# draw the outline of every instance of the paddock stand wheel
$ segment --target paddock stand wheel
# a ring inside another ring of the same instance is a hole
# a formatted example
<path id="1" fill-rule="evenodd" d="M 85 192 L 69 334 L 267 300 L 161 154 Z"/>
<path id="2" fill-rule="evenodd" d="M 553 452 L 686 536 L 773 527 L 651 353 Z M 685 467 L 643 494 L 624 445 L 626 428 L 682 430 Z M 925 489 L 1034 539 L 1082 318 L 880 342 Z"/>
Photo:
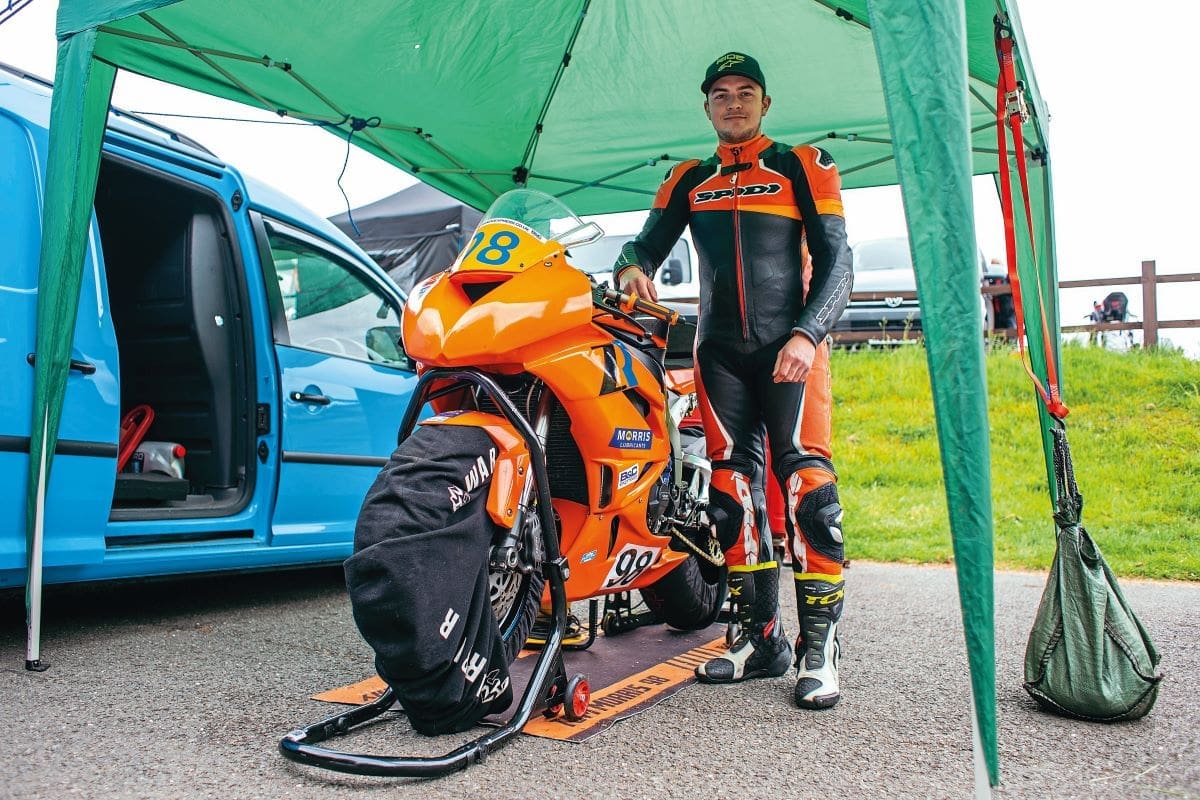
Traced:
<path id="1" fill-rule="evenodd" d="M 546 645 L 538 656 L 528 683 L 515 711 L 501 726 L 439 757 L 414 757 L 349 753 L 318 746 L 326 740 L 349 733 L 355 727 L 382 715 L 391 708 L 396 699 L 395 691 L 390 687 L 376 700 L 290 732 L 279 741 L 279 750 L 284 757 L 295 762 L 338 772 L 385 777 L 438 777 L 486 761 L 487 757 L 518 734 L 538 707 L 544 708 L 543 715 L 552 717 L 565 710 L 569 720 L 582 703 L 585 714 L 591 692 L 570 691 L 578 676 L 569 681 L 564 670 L 562 656 L 567 607 L 564 584 L 567 567 L 566 559 L 560 556 L 547 565 L 548 581 L 551 587 L 553 627 Z"/>
<path id="2" fill-rule="evenodd" d="M 573 722 L 578 722 L 584 719 L 590 706 L 591 692 L 589 681 L 585 675 L 575 674 L 567 685 L 564 710 L 564 714 L 567 720 Z"/>
<path id="3" fill-rule="evenodd" d="M 558 676 L 551 687 L 543 714 L 547 718 L 553 718 L 562 713 L 568 721 L 575 722 L 583 720 L 590 706 L 591 696 L 590 683 L 585 675 L 576 673 L 568 681 L 563 674 Z"/>

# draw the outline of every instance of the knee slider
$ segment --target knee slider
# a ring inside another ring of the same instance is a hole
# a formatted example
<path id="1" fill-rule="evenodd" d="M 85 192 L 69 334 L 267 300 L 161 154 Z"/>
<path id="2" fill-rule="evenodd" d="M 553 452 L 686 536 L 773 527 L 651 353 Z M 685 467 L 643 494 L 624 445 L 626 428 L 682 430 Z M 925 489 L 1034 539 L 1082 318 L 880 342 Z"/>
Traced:
<path id="1" fill-rule="evenodd" d="M 722 550 L 727 550 L 732 547 L 737 540 L 743 525 L 744 508 L 740 501 L 715 486 L 710 486 L 709 501 L 707 512 L 709 520 L 715 531 Z"/>
<path id="2" fill-rule="evenodd" d="M 797 522 L 808 545 L 830 559 L 841 562 L 844 557 L 844 546 L 842 528 L 843 509 L 840 505 L 836 484 L 830 482 L 808 492 L 801 500 L 796 514 Z"/>

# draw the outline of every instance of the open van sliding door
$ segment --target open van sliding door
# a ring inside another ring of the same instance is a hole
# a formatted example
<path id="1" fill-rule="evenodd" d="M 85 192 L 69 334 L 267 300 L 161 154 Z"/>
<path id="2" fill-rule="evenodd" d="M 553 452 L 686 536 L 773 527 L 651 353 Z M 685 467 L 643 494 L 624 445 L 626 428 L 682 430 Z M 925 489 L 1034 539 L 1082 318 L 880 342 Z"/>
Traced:
<path id="1" fill-rule="evenodd" d="M 396 444 L 396 434 L 417 379 L 397 346 L 402 300 L 396 289 L 334 244 L 276 220 L 259 218 L 255 223 L 267 246 L 259 246 L 273 319 L 275 347 L 280 379 L 281 441 L 279 483 L 272 521 L 272 546 L 338 544 L 348 556 L 355 521 L 365 493 Z"/>
<path id="2" fill-rule="evenodd" d="M 239 211 L 245 191 L 238 177 L 220 162 L 211 162 L 110 132 L 101 166 L 95 205 L 104 254 L 104 274 L 119 353 L 121 414 L 144 404 L 155 414 L 144 440 L 184 446 L 183 476 L 154 470 L 119 475 L 105 537 L 104 568 L 81 576 L 85 579 L 165 574 L 261 566 L 273 476 L 255 470 L 252 392 L 270 354 L 254 352 L 254 324 L 266 329 L 265 299 L 257 281 L 246 281 L 243 240 L 252 240 L 246 212 Z"/>

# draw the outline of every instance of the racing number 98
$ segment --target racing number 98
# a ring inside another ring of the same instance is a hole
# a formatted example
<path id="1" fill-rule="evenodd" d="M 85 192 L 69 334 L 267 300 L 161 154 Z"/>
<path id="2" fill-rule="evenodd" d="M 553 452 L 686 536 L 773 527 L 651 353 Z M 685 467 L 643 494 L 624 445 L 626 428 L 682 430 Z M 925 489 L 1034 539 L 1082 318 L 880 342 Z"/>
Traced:
<path id="1" fill-rule="evenodd" d="M 473 255 L 477 261 L 493 266 L 502 265 L 510 259 L 512 250 L 519 244 L 519 237 L 513 232 L 501 230 L 492 234 L 485 247 L 478 249 L 485 239 L 482 231 L 476 233 L 464 260 L 470 259 Z"/>

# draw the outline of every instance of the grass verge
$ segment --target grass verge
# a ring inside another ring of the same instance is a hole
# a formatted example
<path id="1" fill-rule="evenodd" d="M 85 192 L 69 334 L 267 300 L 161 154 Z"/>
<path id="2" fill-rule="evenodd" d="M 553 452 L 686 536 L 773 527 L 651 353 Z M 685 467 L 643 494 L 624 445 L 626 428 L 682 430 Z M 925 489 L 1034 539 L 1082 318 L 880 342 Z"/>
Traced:
<path id="1" fill-rule="evenodd" d="M 1063 347 L 1064 400 L 1071 410 L 1067 430 L 1079 486 L 1084 498 L 1083 522 L 1118 576 L 1200 581 L 1200 364 L 1173 350 L 1118 352 L 1080 346 Z M 949 563 L 952 553 L 941 465 L 924 347 L 908 346 L 889 350 L 836 351 L 834 355 L 834 447 L 841 497 L 846 510 L 847 558 L 918 563 Z M 996 566 L 1046 571 L 1056 548 L 1045 463 L 1043 458 L 1033 388 L 1015 350 L 997 346 L 986 353 Z"/>

